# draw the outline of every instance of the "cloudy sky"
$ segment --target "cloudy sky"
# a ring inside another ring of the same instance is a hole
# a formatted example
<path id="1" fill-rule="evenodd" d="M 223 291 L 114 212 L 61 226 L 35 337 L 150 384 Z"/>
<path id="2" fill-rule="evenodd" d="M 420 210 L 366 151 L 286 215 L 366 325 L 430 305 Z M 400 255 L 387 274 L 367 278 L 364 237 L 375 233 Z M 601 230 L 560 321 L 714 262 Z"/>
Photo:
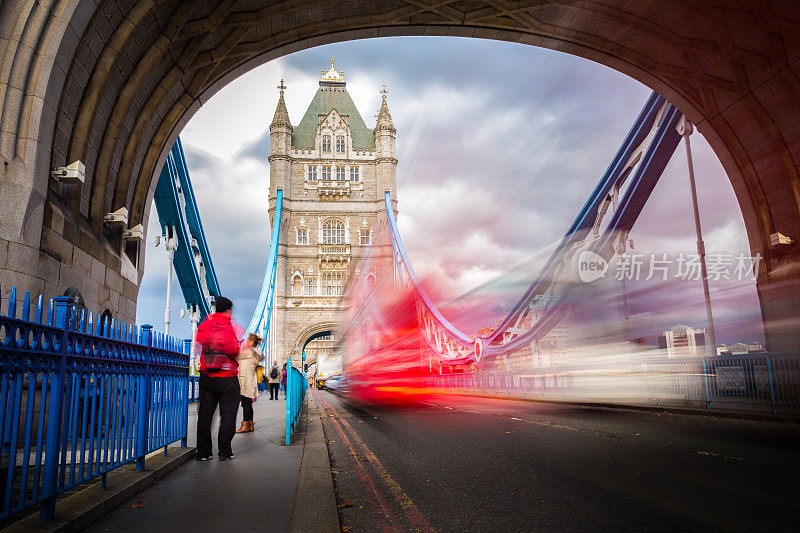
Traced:
<path id="1" fill-rule="evenodd" d="M 437 296 L 442 302 L 495 278 L 541 254 L 563 234 L 601 176 L 651 91 L 647 87 L 609 68 L 573 56 L 529 46 L 471 39 L 416 37 L 355 41 L 310 49 L 265 64 L 229 84 L 200 109 L 181 134 L 206 233 L 223 292 L 235 301 L 237 320 L 247 324 L 257 299 L 266 264 L 269 127 L 278 97 L 277 85 L 282 77 L 287 85 L 286 100 L 293 125 L 299 122 L 318 87 L 319 74 L 333 55 L 347 82 L 347 88 L 369 128 L 374 126 L 381 84 L 387 84 L 389 106 L 397 129 L 399 228 L 417 273 L 436 284 Z M 685 155 L 679 146 L 631 235 L 638 253 L 695 254 L 695 240 Z M 708 251 L 735 255 L 748 252 L 744 226 L 734 193 L 721 165 L 703 138 L 697 133 L 692 138 L 704 235 Z M 706 321 L 700 282 L 686 282 L 639 287 L 631 302 L 633 312 L 647 317 L 653 335 L 680 322 L 702 328 Z M 711 282 L 719 342 L 763 340 L 754 282 Z M 138 321 L 163 325 L 166 258 L 164 250 L 153 247 L 152 236 L 161 231 L 153 208 L 148 229 L 146 271 L 139 298 Z M 189 322 L 178 315 L 184 304 L 179 289 L 173 297 L 173 333 L 188 336 Z M 504 279 L 522 293 L 533 273 L 523 267 Z M 513 303 L 504 292 L 498 294 L 497 313 Z"/>

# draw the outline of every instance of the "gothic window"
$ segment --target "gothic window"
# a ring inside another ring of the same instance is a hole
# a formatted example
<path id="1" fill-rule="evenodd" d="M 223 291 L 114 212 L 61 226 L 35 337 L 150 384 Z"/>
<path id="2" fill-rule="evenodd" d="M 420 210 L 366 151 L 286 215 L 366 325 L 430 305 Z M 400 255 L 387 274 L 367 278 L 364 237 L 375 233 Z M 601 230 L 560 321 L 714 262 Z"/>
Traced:
<path id="1" fill-rule="evenodd" d="M 330 181 L 331 179 L 331 166 L 329 165 L 323 165 L 322 168 L 322 180 L 325 181 Z"/>
<path id="2" fill-rule="evenodd" d="M 316 278 L 307 277 L 304 279 L 303 294 L 307 296 L 315 296 L 317 291 Z"/>
<path id="3" fill-rule="evenodd" d="M 371 245 L 371 230 L 368 228 L 361 228 L 360 231 L 360 244 L 363 245 Z"/>
<path id="4" fill-rule="evenodd" d="M 353 182 L 359 182 L 360 180 L 359 167 L 357 166 L 354 166 L 350 167 L 350 181 Z"/>
<path id="5" fill-rule="evenodd" d="M 341 135 L 337 135 L 336 138 L 336 152 L 339 153 L 344 153 L 345 151 L 345 137 Z"/>
<path id="6" fill-rule="evenodd" d="M 314 165 L 311 165 L 307 166 L 307 177 L 308 181 L 311 181 L 316 182 L 318 178 L 317 177 L 317 167 Z"/>
<path id="7" fill-rule="evenodd" d="M 324 272 L 322 282 L 322 296 L 338 296 L 342 295 L 344 288 L 344 272 L 338 271 L 331 272 Z"/>
<path id="8" fill-rule="evenodd" d="M 323 244 L 345 244 L 345 225 L 340 221 L 335 219 L 331 219 L 324 222 L 322 229 L 323 237 Z"/>
<path id="9" fill-rule="evenodd" d="M 297 235 L 296 244 L 301 245 L 308 245 L 308 228 L 297 228 Z"/>
<path id="10" fill-rule="evenodd" d="M 340 166 L 336 168 L 336 179 L 340 181 L 344 181 L 346 179 L 345 176 L 345 167 Z"/>
<path id="11" fill-rule="evenodd" d="M 330 152 L 331 150 L 331 135 L 323 135 L 322 138 L 322 151 L 325 152 Z"/>

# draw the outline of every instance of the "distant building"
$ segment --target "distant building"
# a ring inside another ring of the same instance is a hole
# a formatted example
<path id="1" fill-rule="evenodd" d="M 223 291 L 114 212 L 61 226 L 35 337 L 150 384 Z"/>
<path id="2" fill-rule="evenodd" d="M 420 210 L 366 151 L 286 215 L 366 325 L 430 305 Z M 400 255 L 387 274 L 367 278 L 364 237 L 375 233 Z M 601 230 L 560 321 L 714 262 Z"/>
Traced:
<path id="1" fill-rule="evenodd" d="M 682 325 L 677 325 L 670 330 L 667 330 L 658 336 L 658 344 L 660 349 L 666 349 L 668 357 L 702 356 L 706 354 L 705 344 L 705 333 L 704 329 L 697 329 Z"/>
<path id="2" fill-rule="evenodd" d="M 729 345 L 721 344 L 717 349 L 717 355 L 741 355 L 748 354 L 752 352 L 760 352 L 764 350 L 761 344 L 756 342 L 749 343 L 751 344 L 739 343 L 734 343 Z"/>

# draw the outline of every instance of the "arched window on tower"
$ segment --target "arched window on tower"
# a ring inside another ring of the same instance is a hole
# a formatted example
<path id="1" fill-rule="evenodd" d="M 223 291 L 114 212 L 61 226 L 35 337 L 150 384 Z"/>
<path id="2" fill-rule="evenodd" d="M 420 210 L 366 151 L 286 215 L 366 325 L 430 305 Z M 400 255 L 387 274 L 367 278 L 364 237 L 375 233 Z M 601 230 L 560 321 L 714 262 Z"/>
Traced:
<path id="1" fill-rule="evenodd" d="M 322 231 L 323 235 L 323 244 L 345 244 L 345 226 L 340 220 L 334 219 L 329 219 L 323 223 Z"/>
<path id="2" fill-rule="evenodd" d="M 325 152 L 331 152 L 331 135 L 323 135 L 322 138 L 322 151 Z"/>
<path id="3" fill-rule="evenodd" d="M 345 137 L 342 135 L 337 135 L 336 138 L 336 152 L 339 153 L 344 153 L 345 151 Z"/>

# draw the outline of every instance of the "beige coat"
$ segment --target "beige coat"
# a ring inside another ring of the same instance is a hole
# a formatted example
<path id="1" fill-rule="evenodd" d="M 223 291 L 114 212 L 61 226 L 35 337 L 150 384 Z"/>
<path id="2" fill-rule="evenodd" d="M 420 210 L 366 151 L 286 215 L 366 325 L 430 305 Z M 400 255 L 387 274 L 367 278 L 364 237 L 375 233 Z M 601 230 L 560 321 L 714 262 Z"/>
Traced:
<path id="1" fill-rule="evenodd" d="M 258 394 L 256 368 L 259 363 L 264 360 L 264 355 L 256 349 L 250 348 L 245 348 L 240 354 L 238 358 L 239 370 L 238 376 L 240 387 L 240 395 L 251 398 L 256 398 Z"/>

